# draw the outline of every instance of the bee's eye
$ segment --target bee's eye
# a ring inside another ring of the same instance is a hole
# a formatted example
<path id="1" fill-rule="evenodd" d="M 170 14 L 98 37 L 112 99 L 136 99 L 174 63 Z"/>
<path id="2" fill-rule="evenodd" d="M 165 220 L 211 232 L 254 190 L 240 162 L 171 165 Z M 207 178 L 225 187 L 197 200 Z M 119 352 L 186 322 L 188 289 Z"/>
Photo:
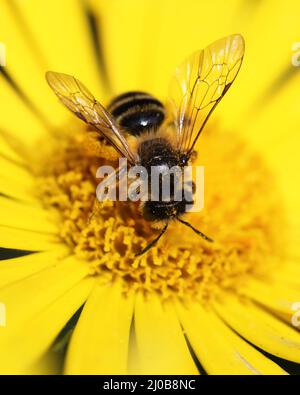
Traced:
<path id="1" fill-rule="evenodd" d="M 186 155 L 182 155 L 181 159 L 180 157 L 180 162 L 182 166 L 183 166 L 187 165 L 188 161 L 188 157 Z"/>

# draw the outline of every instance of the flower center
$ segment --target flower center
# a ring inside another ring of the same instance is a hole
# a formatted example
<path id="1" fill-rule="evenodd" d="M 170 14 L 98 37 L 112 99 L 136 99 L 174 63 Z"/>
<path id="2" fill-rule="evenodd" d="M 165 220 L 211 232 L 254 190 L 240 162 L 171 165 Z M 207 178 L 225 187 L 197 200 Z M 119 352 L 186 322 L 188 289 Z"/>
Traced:
<path id="1" fill-rule="evenodd" d="M 136 203 L 130 202 L 114 202 L 108 201 L 100 203 L 95 199 L 95 192 L 98 181 L 95 177 L 96 169 L 103 164 L 116 164 L 117 156 L 112 148 L 103 142 L 96 143 L 92 136 L 85 132 L 64 139 L 54 146 L 53 154 L 49 155 L 38 178 L 40 196 L 46 207 L 54 207 L 60 212 L 60 239 L 69 246 L 71 252 L 88 263 L 91 275 L 105 276 L 109 279 L 122 278 L 125 291 L 134 288 L 158 292 L 163 297 L 167 298 L 175 294 L 181 297 L 208 297 L 222 288 L 236 288 L 251 275 L 262 275 L 272 269 L 283 252 L 282 227 L 283 219 L 280 196 L 276 189 L 273 177 L 258 154 L 254 153 L 237 135 L 210 130 L 206 130 L 199 145 L 198 156 L 195 164 L 205 166 L 205 198 L 204 209 L 198 213 L 188 213 L 185 218 L 197 228 L 212 238 L 215 242 L 209 243 L 181 224 L 176 222 L 170 224 L 169 229 L 158 244 L 141 257 L 134 255 L 145 247 L 159 232 L 155 227 L 143 219 Z"/>

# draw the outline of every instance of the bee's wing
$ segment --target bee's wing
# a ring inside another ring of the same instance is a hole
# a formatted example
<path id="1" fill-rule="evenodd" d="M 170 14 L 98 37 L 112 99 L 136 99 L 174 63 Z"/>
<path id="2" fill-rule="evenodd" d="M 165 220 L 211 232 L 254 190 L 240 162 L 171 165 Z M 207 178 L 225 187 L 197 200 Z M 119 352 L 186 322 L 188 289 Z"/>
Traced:
<path id="1" fill-rule="evenodd" d="M 117 192 L 117 190 L 119 186 L 122 182 L 127 182 L 127 165 L 125 161 L 123 164 L 109 174 L 98 186 L 96 191 L 97 199 L 100 201 L 106 200 L 107 196 L 106 190 L 106 186 L 110 188 L 110 194 L 111 192 L 113 197 Z"/>
<path id="2" fill-rule="evenodd" d="M 244 40 L 242 36 L 237 34 L 226 37 L 213 43 L 203 50 L 195 53 L 186 60 L 182 65 L 177 68 L 174 76 L 171 82 L 170 89 L 169 105 L 171 109 L 177 132 L 177 145 L 179 150 L 190 155 L 199 136 L 209 117 L 216 106 L 228 90 L 237 75 L 241 65 L 244 53 Z"/>
<path id="3" fill-rule="evenodd" d="M 74 77 L 66 74 L 48 71 L 46 74 L 46 79 L 50 86 L 63 104 L 78 117 L 85 122 L 95 127 L 115 148 L 118 152 L 129 160 L 133 165 L 136 159 L 125 138 L 114 121 L 112 117 L 98 101 L 94 97 L 82 83 Z"/>
<path id="4" fill-rule="evenodd" d="M 128 178 L 127 165 L 124 161 L 120 166 L 109 174 L 98 186 L 96 192 L 97 198 L 100 202 L 110 198 L 109 196 L 115 197 L 119 192 L 119 197 L 122 196 L 122 200 L 126 199 L 127 197 L 131 198 L 133 193 L 138 194 L 139 196 L 138 200 L 142 200 L 148 192 L 147 187 L 141 190 L 139 182 L 137 186 L 134 185 L 135 181 L 138 181 L 138 175 L 134 178 Z M 109 193 L 107 192 L 107 188 L 109 188 Z M 123 192 L 119 191 L 123 188 Z M 125 195 L 123 194 L 125 190 Z"/>

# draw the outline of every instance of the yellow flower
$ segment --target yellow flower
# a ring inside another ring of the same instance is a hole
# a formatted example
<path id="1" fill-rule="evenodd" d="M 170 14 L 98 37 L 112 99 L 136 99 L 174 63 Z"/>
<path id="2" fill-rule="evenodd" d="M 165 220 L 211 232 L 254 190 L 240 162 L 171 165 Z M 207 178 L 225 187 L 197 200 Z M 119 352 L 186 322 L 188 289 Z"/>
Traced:
<path id="1" fill-rule="evenodd" d="M 291 1 L 289 5 L 278 0 L 259 2 L 222 1 L 120 0 L 101 1 L 51 0 L 2 0 L 0 6 L 0 36 L 6 52 L 6 66 L 0 69 L 0 170 L 1 184 L 0 195 L 2 261 L 0 265 L 0 313 L 6 317 L 0 317 L 0 373 L 87 373 L 196 374 L 204 371 L 210 374 L 284 374 L 300 368 L 285 361 L 300 363 L 299 304 L 300 296 L 298 178 L 300 167 L 298 150 L 299 138 L 298 84 L 300 80 L 295 54 L 297 50 L 299 2 Z M 143 221 L 135 205 L 127 203 L 107 203 L 94 212 L 95 168 L 108 157 L 114 161 L 113 150 L 101 143 L 95 157 L 84 126 L 70 115 L 57 101 L 44 80 L 46 69 L 76 75 L 104 105 L 115 94 L 131 90 L 145 90 L 164 100 L 168 82 L 176 65 L 189 54 L 219 38 L 236 32 L 241 33 L 246 40 L 246 57 L 237 80 L 214 114 L 198 144 L 198 163 L 205 166 L 205 209 L 200 213 L 189 213 L 188 218 L 194 224 L 217 241 L 210 245 L 179 224 L 174 224 L 158 245 L 139 259 L 133 255 L 157 233 Z"/>

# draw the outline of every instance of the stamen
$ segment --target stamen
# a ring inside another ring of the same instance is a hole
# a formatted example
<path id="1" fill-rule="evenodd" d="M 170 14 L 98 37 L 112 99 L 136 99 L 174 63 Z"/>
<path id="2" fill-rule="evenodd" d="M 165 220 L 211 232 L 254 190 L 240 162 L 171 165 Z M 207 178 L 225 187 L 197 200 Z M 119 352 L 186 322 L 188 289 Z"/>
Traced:
<path id="1" fill-rule="evenodd" d="M 110 280 L 123 278 L 124 292 L 137 288 L 149 292 L 158 292 L 163 298 L 178 297 L 209 298 L 223 288 L 238 289 L 249 276 L 266 276 L 276 265 L 284 251 L 284 240 L 282 232 L 284 228 L 283 211 L 274 179 L 259 155 L 253 152 L 237 135 L 207 130 L 203 136 L 195 165 L 203 165 L 205 169 L 205 207 L 200 213 L 189 213 L 184 217 L 195 229 L 204 230 L 215 242 L 210 244 L 190 230 L 183 231 L 178 221 L 171 221 L 167 233 L 159 240 L 166 229 L 151 243 L 157 235 L 157 229 L 143 219 L 137 202 L 97 202 L 94 197 L 98 181 L 95 177 L 96 169 L 103 164 L 117 165 L 109 146 L 100 141 L 96 150 L 89 140 L 85 132 L 53 142 L 53 154 L 43 155 L 47 160 L 40 159 L 38 168 L 44 168 L 43 172 L 38 174 L 38 187 L 43 204 L 56 210 L 60 217 L 60 238 L 70 248 L 70 252 L 86 262 L 90 269 L 90 275 L 104 277 Z"/>

